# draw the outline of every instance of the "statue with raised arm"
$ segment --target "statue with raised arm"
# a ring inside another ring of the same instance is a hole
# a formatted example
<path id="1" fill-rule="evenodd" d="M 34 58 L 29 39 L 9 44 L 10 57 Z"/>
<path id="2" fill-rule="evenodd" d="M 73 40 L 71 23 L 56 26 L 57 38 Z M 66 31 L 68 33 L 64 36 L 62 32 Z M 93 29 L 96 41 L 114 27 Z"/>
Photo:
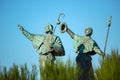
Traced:
<path id="1" fill-rule="evenodd" d="M 42 65 L 43 69 L 45 65 L 45 62 L 52 63 L 55 61 L 55 56 L 64 56 L 65 54 L 64 48 L 62 44 L 61 39 L 60 40 L 59 36 L 54 35 L 53 32 L 53 26 L 51 24 L 47 24 L 45 27 L 45 33 L 46 33 L 45 35 L 39 34 L 33 34 L 24 29 L 21 25 L 18 25 L 18 26 L 21 31 L 26 37 L 27 39 L 31 41 L 33 46 L 35 50 L 36 51 L 38 52 L 40 57 L 40 61 Z"/>
<path id="2" fill-rule="evenodd" d="M 76 62 L 78 66 L 79 69 L 80 67 L 80 72 L 82 69 L 82 75 L 81 73 L 78 77 L 78 80 L 93 80 L 93 72 L 91 60 L 92 60 L 91 56 L 97 53 L 102 56 L 104 57 L 105 55 L 98 46 L 96 42 L 91 38 L 92 32 L 93 34 L 93 29 L 90 27 L 86 28 L 85 31 L 85 36 L 81 36 L 76 34 L 73 32 L 68 28 L 66 23 L 62 23 L 60 26 L 60 29 L 61 33 L 67 32 L 74 41 L 74 49 L 75 53 L 79 53 L 78 54 L 76 58 Z"/>

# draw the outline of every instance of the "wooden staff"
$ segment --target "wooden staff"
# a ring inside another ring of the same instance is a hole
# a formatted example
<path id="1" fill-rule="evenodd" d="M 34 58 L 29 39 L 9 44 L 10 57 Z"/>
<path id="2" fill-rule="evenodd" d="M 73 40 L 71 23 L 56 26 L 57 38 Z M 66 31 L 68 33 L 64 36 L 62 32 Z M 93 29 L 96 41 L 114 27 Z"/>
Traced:
<path id="1" fill-rule="evenodd" d="M 112 16 L 110 16 L 110 17 L 107 24 L 108 28 L 106 37 L 104 49 L 104 53 L 105 53 L 107 44 L 109 32 L 111 24 Z"/>

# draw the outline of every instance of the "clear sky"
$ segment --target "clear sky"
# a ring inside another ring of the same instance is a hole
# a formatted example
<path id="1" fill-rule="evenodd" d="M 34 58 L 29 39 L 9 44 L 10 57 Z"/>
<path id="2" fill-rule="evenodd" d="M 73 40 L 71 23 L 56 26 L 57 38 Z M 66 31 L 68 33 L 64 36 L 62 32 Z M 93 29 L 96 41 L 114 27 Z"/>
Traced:
<path id="1" fill-rule="evenodd" d="M 84 35 L 84 29 L 89 26 L 93 28 L 93 33 L 92 37 L 98 44 L 102 51 L 103 49 L 104 51 L 104 47 L 107 29 L 108 29 L 107 25 L 108 19 L 111 15 L 113 17 L 112 22 L 111 29 L 110 27 L 110 32 L 107 45 L 106 54 L 109 54 L 111 51 L 111 49 L 116 49 L 116 48 L 120 50 L 120 42 L 119 44 L 120 38 L 119 34 L 120 30 L 120 0 L 0 0 L 0 67 L 5 66 L 9 67 L 13 65 L 13 63 L 20 65 L 27 63 L 29 67 L 32 64 L 40 65 L 38 64 L 39 57 L 38 53 L 34 51 L 33 47 L 30 41 L 26 38 L 21 33 L 18 28 L 18 24 L 20 24 L 27 30 L 32 33 L 37 34 L 44 34 L 44 26 L 49 23 L 53 24 L 55 27 L 57 17 L 60 13 L 64 13 L 65 17 L 64 18 L 60 18 L 61 22 L 65 22 L 67 23 L 69 28 L 75 33 L 80 35 Z M 74 53 L 73 42 L 73 41 L 67 33 L 61 34 L 59 30 L 59 25 L 56 29 L 55 34 L 59 36 L 62 40 L 66 53 L 65 57 L 61 57 L 65 62 L 69 56 L 74 62 L 77 54 Z M 97 66 L 98 65 L 98 61 L 101 57 L 99 55 L 95 55 L 92 60 L 93 64 Z"/>

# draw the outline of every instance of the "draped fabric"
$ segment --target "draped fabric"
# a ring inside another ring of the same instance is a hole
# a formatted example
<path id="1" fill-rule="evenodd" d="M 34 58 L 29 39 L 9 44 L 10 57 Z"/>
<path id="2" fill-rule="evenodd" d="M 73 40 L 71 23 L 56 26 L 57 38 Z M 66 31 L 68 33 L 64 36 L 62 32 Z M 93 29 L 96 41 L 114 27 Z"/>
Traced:
<path id="1" fill-rule="evenodd" d="M 64 48 L 62 44 L 61 39 L 57 36 L 53 34 L 48 34 L 44 35 L 40 34 L 33 34 L 24 29 L 23 28 L 22 32 L 26 37 L 28 39 L 31 41 L 33 46 L 35 50 L 36 51 L 40 54 L 45 54 L 49 53 L 49 52 L 52 53 L 53 53 L 54 56 L 64 56 L 65 54 Z M 51 52 L 49 51 L 51 51 L 51 47 L 50 49 L 51 44 L 54 48 L 53 52 Z"/>
<path id="2" fill-rule="evenodd" d="M 97 44 L 92 38 L 88 36 L 84 36 L 74 35 L 74 51 L 77 53 L 86 53 L 93 52 L 90 54 L 94 53 L 92 54 L 100 53 L 101 51 Z"/>

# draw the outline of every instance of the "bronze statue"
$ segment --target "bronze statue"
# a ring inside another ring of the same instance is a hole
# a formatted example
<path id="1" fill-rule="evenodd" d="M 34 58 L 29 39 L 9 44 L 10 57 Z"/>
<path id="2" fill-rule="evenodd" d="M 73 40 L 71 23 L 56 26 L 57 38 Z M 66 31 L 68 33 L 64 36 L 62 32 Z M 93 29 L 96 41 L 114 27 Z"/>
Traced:
<path id="1" fill-rule="evenodd" d="M 33 46 L 36 52 L 37 51 L 39 53 L 40 57 L 40 61 L 42 65 L 43 68 L 45 66 L 45 62 L 52 63 L 55 61 L 55 56 L 64 56 L 65 54 L 64 48 L 62 44 L 61 39 L 60 40 L 59 36 L 54 35 L 53 32 L 53 25 L 49 24 L 48 23 L 45 27 L 45 33 L 46 33 L 45 35 L 39 34 L 33 34 L 24 29 L 21 25 L 18 25 L 18 26 L 21 31 L 26 37 L 27 38 L 31 41 Z"/>
<path id="2" fill-rule="evenodd" d="M 97 53 L 102 56 L 104 57 L 105 55 L 98 46 L 96 42 L 91 38 L 92 32 L 93 34 L 93 29 L 90 27 L 86 28 L 85 31 L 85 36 L 80 36 L 74 33 L 68 28 L 66 23 L 63 23 L 60 25 L 60 29 L 61 33 L 67 32 L 71 37 L 74 41 L 74 49 L 75 53 L 79 53 L 78 54 L 76 58 L 76 62 L 78 66 L 79 69 L 80 67 L 80 72 L 82 69 L 82 75 L 80 75 L 78 76 L 78 80 L 92 80 L 93 78 L 93 72 L 91 60 L 92 60 L 91 56 Z"/>

